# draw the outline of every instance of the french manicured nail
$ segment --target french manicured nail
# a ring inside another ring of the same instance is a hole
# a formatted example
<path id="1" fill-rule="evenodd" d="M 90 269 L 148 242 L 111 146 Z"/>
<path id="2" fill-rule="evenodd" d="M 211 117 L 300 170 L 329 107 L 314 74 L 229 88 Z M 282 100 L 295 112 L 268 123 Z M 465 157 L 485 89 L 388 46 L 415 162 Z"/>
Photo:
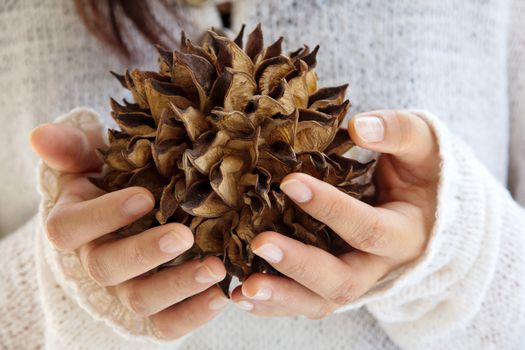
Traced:
<path id="1" fill-rule="evenodd" d="M 229 300 L 224 296 L 220 295 L 215 297 L 209 302 L 208 307 L 210 308 L 208 309 L 215 311 L 219 310 L 223 308 L 228 304 Z"/>
<path id="2" fill-rule="evenodd" d="M 267 261 L 271 263 L 279 263 L 283 258 L 283 252 L 280 248 L 273 244 L 269 243 L 265 244 L 253 251 L 255 254 L 261 257 Z"/>
<path id="3" fill-rule="evenodd" d="M 123 203 L 122 208 L 125 214 L 131 217 L 134 217 L 145 213 L 153 208 L 154 204 L 153 200 L 148 196 L 144 194 L 138 194 L 134 195 Z"/>
<path id="4" fill-rule="evenodd" d="M 221 276 L 215 274 L 206 264 L 202 264 L 197 270 L 195 274 L 195 279 L 197 282 L 205 284 L 217 282 L 221 280 Z"/>
<path id="5" fill-rule="evenodd" d="M 309 201 L 312 197 L 312 193 L 310 189 L 306 185 L 300 181 L 295 179 L 291 179 L 285 181 L 281 183 L 280 187 L 283 192 L 289 197 L 293 200 L 299 203 L 304 203 Z"/>
<path id="6" fill-rule="evenodd" d="M 385 131 L 382 119 L 374 116 L 358 116 L 355 121 L 355 128 L 357 133 L 364 141 L 369 142 L 379 142 L 384 140 Z"/>
<path id="7" fill-rule="evenodd" d="M 191 247 L 192 243 L 184 239 L 182 235 L 175 231 L 170 231 L 160 238 L 159 243 L 159 247 L 161 251 L 165 253 L 172 254 L 180 253 Z"/>
<path id="8" fill-rule="evenodd" d="M 244 301 L 240 301 L 234 304 L 236 305 L 236 306 L 243 310 L 248 311 L 252 310 L 254 307 L 255 306 L 251 303 L 247 301 L 243 300 Z"/>
<path id="9" fill-rule="evenodd" d="M 254 300 L 265 301 L 270 299 L 272 295 L 272 290 L 268 288 L 264 287 L 263 287 L 256 292 L 255 295 L 252 296 L 246 295 L 243 290 L 243 295 L 248 298 Z"/>

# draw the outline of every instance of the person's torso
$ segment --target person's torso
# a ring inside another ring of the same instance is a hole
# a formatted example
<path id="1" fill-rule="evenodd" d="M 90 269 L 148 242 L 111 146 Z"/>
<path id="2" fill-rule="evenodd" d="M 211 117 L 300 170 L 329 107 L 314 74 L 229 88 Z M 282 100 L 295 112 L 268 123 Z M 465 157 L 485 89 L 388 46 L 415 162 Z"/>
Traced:
<path id="1" fill-rule="evenodd" d="M 384 1 L 358 0 L 238 0 L 233 11 L 234 31 L 244 22 L 250 30 L 258 21 L 262 22 L 266 44 L 272 42 L 282 34 L 285 38 L 285 49 L 292 50 L 306 44 L 313 46 L 321 44 L 317 69 L 321 85 L 350 83 L 348 97 L 354 102 L 350 114 L 368 110 L 388 108 L 413 108 L 429 110 L 438 116 L 473 148 L 480 159 L 501 182 L 506 182 L 508 142 L 508 124 L 506 51 L 507 2 L 498 0 Z M 87 33 L 74 11 L 73 2 L 69 0 L 14 1 L 0 0 L 0 103 L 3 113 L 0 137 L 3 146 L 0 150 L 0 236 L 9 232 L 25 221 L 35 212 L 38 199 L 36 192 L 36 158 L 32 154 L 26 139 L 30 130 L 39 123 L 47 122 L 77 106 L 92 107 L 109 122 L 109 96 L 120 98 L 126 94 L 108 71 L 122 71 L 125 65 Z M 239 348 L 260 349 L 297 348 L 322 349 L 324 344 L 331 344 L 332 348 L 351 348 L 359 343 L 366 348 L 390 348 L 394 346 L 384 337 L 369 336 L 378 332 L 377 327 L 365 312 L 333 316 L 326 321 L 313 322 L 296 318 L 269 320 L 252 317 L 236 310 L 231 310 L 188 338 L 188 349 L 227 349 L 229 344 L 244 344 Z M 201 27 L 218 24 L 218 17 L 207 7 L 201 16 L 194 17 Z M 142 57 L 153 68 L 156 64 L 156 53 L 151 48 Z"/>

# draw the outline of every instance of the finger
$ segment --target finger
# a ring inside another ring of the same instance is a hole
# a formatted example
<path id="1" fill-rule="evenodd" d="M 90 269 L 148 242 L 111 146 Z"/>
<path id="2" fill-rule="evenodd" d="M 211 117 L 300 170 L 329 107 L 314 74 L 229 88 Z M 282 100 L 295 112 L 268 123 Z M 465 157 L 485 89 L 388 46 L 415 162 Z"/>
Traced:
<path id="1" fill-rule="evenodd" d="M 123 238 L 110 239 L 103 242 L 84 245 L 78 250 L 79 260 L 92 279 L 102 286 L 109 286 L 118 284 L 144 273 L 168 261 L 173 259 L 193 246 L 193 235 L 189 228 L 181 224 L 173 223 L 149 229 L 143 233 Z"/>
<path id="2" fill-rule="evenodd" d="M 35 151 L 43 160 L 47 164 L 51 167 L 59 171 L 76 173 L 90 171 L 98 169 L 102 163 L 96 153 L 96 149 L 105 147 L 101 131 L 101 126 L 98 124 L 87 126 L 85 132 L 68 124 L 44 124 L 34 129 L 30 136 L 30 143 Z"/>
<path id="3" fill-rule="evenodd" d="M 412 113 L 394 110 L 379 110 L 356 115 L 350 119 L 348 129 L 350 136 L 355 143 L 363 148 L 393 155 L 398 160 L 410 168 L 411 170 L 407 175 L 411 174 L 423 179 L 430 177 L 433 179 L 437 176 L 439 168 L 439 158 L 437 142 L 430 127 L 423 119 Z"/>
<path id="4" fill-rule="evenodd" d="M 284 177 L 280 187 L 284 193 L 297 203 L 304 211 L 320 221 L 326 224 L 354 248 L 370 253 L 387 256 L 394 256 L 402 251 L 411 250 L 424 240 L 424 235 L 418 231 L 417 233 L 410 229 L 413 225 L 406 216 L 395 211 L 379 207 L 375 208 L 344 193 L 333 186 L 306 174 L 296 173 Z"/>
<path id="5" fill-rule="evenodd" d="M 93 199 L 79 202 L 82 198 L 77 195 L 64 195 L 60 197 L 59 201 L 53 208 L 46 221 L 46 230 L 48 238 L 57 250 L 74 250 L 84 244 L 133 222 L 153 209 L 155 202 L 152 194 L 143 187 L 130 187 L 125 189 L 109 193 Z"/>
<path id="6" fill-rule="evenodd" d="M 201 293 L 156 314 L 150 317 L 153 323 L 157 334 L 159 338 L 169 340 L 177 339 L 205 324 L 214 318 L 227 304 L 228 300 L 219 288 L 214 286 Z"/>
<path id="7" fill-rule="evenodd" d="M 244 281 L 241 287 L 237 287 L 232 293 L 232 299 L 236 304 L 237 307 L 256 315 L 277 317 L 302 315 L 314 320 L 322 319 L 331 314 L 339 305 L 328 301 L 295 281 L 288 278 L 263 274 L 254 274 Z"/>
<path id="8" fill-rule="evenodd" d="M 225 268 L 221 261 L 216 257 L 209 257 L 202 262 L 198 261 L 189 261 L 181 265 L 174 267 L 166 268 L 153 274 L 140 278 L 133 279 L 113 287 L 117 296 L 126 307 L 136 314 L 143 316 L 150 316 L 190 297 L 204 291 L 225 278 L 226 274 Z"/>
<path id="9" fill-rule="evenodd" d="M 365 287 L 362 283 L 363 276 L 351 265 L 347 264 L 331 254 L 316 247 L 311 246 L 274 232 L 264 232 L 254 238 L 251 245 L 253 252 L 264 259 L 280 272 L 296 281 L 307 288 L 318 294 L 325 299 L 337 304 L 343 305 L 353 300 L 362 293 Z"/>

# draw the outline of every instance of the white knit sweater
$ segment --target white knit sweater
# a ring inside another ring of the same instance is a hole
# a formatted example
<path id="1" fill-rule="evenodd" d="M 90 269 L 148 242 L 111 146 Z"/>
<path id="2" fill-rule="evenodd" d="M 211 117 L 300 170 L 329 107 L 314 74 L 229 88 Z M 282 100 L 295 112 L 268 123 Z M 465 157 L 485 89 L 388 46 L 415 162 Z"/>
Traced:
<path id="1" fill-rule="evenodd" d="M 108 122 L 108 96 L 123 97 L 123 92 L 106 71 L 123 69 L 126 65 L 98 44 L 79 23 L 70 0 L 0 0 L 0 102 L 3 112 L 0 134 L 0 236 L 0 312 L 0 349 L 232 349 L 525 349 L 525 210 L 517 203 L 525 203 L 525 0 L 405 0 L 389 1 L 357 0 L 237 0 L 232 18 L 235 29 L 243 22 L 250 27 L 261 20 L 268 41 L 285 34 L 290 50 L 303 43 L 322 43 L 318 71 L 323 85 L 350 82 L 350 96 L 354 103 L 353 112 L 382 108 L 405 108 L 430 110 L 420 113 L 437 132 L 442 163 L 435 224 L 428 247 L 420 260 L 393 273 L 358 301 L 323 321 L 312 321 L 300 318 L 259 319 L 231 306 L 215 320 L 178 342 L 160 343 L 153 338 L 147 320 L 131 315 L 107 292 L 89 280 L 73 255 L 54 252 L 43 235 L 41 222 L 56 199 L 56 174 L 45 166 L 40 167 L 41 211 L 37 216 L 36 161 L 27 144 L 27 134 L 37 123 L 48 122 L 78 106 L 89 106 Z M 193 24 L 195 37 L 206 27 L 220 25 L 213 4 L 197 8 L 185 8 L 185 15 Z M 80 127 L 96 118 L 94 111 L 78 109 L 59 119 Z M 155 66 L 155 58 L 145 43 L 137 43 L 136 50 L 145 52 L 140 67 Z M 174 27 L 165 11 L 158 9 L 159 19 Z"/>

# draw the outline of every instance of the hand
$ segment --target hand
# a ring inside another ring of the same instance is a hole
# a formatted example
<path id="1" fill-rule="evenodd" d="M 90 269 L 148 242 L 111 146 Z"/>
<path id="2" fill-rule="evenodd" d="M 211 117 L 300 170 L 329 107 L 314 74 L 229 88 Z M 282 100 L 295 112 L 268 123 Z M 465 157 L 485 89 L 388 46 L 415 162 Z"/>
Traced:
<path id="1" fill-rule="evenodd" d="M 254 314 L 266 316 L 282 316 L 303 315 L 312 319 L 320 319 L 330 314 L 336 309 L 354 300 L 372 288 L 375 283 L 390 272 L 417 259 L 425 249 L 427 239 L 434 222 L 439 165 L 438 145 L 430 128 L 424 120 L 413 114 L 401 111 L 384 110 L 360 114 L 351 119 L 348 130 L 353 141 L 361 147 L 383 153 L 379 159 L 374 177 L 378 195 L 377 206 L 373 207 L 349 196 L 330 185 L 305 174 L 295 173 L 284 178 L 280 188 L 302 209 L 331 228 L 356 250 L 336 257 L 318 248 L 304 244 L 275 232 L 265 232 L 257 236 L 250 245 L 253 252 L 267 261 L 287 277 L 256 274 L 249 278 L 233 292 L 233 299 L 238 306 Z"/>
<path id="2" fill-rule="evenodd" d="M 161 264 L 171 260 L 190 248 L 193 244 L 193 234 L 186 226 L 174 223 L 152 228 L 140 234 L 123 238 L 110 233 L 136 220 L 152 210 L 154 205 L 153 195 L 145 188 L 133 187 L 106 194 L 88 181 L 85 172 L 98 170 L 101 164 L 95 154 L 95 148 L 104 147 L 99 126 L 83 132 L 71 126 L 62 124 L 47 124 L 34 129 L 30 138 L 33 148 L 49 166 L 62 172 L 59 181 L 60 193 L 57 203 L 48 216 L 46 225 L 48 238 L 56 249 L 64 251 L 75 251 L 87 274 L 101 286 L 106 286 L 125 306 L 138 315 L 150 318 L 159 336 L 168 339 L 178 338 L 214 318 L 229 301 L 215 284 L 225 277 L 226 272 L 221 260 L 216 257 L 210 257 L 201 262 L 193 261 L 174 267 L 166 268 L 155 274 L 145 274 Z"/>

